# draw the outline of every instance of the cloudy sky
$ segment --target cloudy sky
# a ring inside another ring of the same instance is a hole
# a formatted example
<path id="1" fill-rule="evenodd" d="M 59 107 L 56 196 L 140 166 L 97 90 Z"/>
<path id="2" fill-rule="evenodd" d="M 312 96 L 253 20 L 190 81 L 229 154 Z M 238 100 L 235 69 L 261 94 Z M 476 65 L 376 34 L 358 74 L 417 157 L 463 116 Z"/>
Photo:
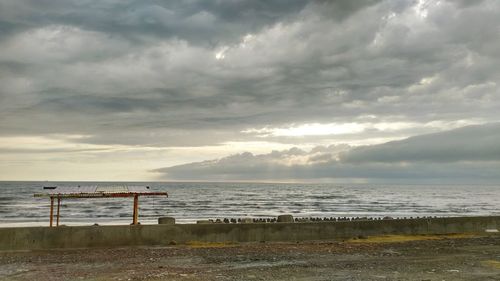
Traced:
<path id="1" fill-rule="evenodd" d="M 495 0 L 474 1 L 400 0 L 370 1 L 312 1 L 290 0 L 263 1 L 221 0 L 210 1 L 54 0 L 0 0 L 0 180 L 164 180 L 382 182 L 500 182 L 500 2 Z"/>

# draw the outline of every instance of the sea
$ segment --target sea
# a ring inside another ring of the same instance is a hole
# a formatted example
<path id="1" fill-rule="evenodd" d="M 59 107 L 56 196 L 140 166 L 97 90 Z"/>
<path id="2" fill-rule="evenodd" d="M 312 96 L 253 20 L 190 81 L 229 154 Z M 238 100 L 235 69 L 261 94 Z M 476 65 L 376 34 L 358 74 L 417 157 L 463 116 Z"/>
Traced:
<path id="1" fill-rule="evenodd" d="M 170 197 L 139 197 L 139 220 L 141 224 L 156 224 L 158 217 L 168 216 L 175 218 L 177 223 L 193 223 L 199 220 L 233 218 L 272 218 L 282 214 L 291 214 L 296 218 L 325 217 L 367 217 L 380 218 L 387 217 L 400 218 L 436 216 L 440 217 L 500 215 L 500 185 L 431 185 L 373 184 L 345 184 L 267 183 L 152 182 L 51 182 L 50 185 L 65 186 L 149 186 L 152 191 L 167 191 Z M 0 227 L 31 226 L 48 226 L 50 203 L 48 198 L 33 197 L 35 193 L 44 193 L 43 187 L 48 182 L 0 182 Z M 97 198 L 93 199 L 63 199 L 61 206 L 60 225 L 92 225 L 96 223 L 100 225 L 129 224 L 132 220 L 133 198 Z"/>

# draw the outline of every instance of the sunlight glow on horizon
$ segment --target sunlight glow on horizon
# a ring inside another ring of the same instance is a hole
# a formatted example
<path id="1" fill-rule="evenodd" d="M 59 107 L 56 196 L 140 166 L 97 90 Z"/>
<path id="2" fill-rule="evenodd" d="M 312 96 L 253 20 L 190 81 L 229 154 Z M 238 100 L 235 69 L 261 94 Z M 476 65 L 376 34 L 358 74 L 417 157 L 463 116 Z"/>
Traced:
<path id="1" fill-rule="evenodd" d="M 287 127 L 274 127 L 252 128 L 241 131 L 242 133 L 249 134 L 255 134 L 259 137 L 263 138 L 270 137 L 298 137 L 338 135 L 353 135 L 373 130 L 381 132 L 392 132 L 418 128 L 437 129 L 442 129 L 457 128 L 463 126 L 479 124 L 483 123 L 483 121 L 479 119 L 470 119 L 468 120 L 459 120 L 451 122 L 433 121 L 425 123 L 396 121 L 392 122 L 367 122 L 335 123 L 310 123 L 299 125 L 293 124 Z"/>

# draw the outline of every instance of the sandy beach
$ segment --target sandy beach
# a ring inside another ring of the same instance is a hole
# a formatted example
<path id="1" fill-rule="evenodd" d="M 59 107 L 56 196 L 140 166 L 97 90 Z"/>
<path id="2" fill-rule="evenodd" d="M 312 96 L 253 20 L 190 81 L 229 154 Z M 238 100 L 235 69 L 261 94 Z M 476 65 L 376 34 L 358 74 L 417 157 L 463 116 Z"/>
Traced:
<path id="1" fill-rule="evenodd" d="M 166 247 L 140 247 L 39 251 L 5 252 L 0 253 L 0 280 L 500 280 L 500 235 L 481 236 L 461 235 L 449 235 L 447 236 L 398 236 L 362 237 L 345 241 L 326 241 L 291 243 L 271 243 L 267 242 L 238 244 L 228 243 L 209 243 L 193 242 L 186 245 L 170 245 Z"/>

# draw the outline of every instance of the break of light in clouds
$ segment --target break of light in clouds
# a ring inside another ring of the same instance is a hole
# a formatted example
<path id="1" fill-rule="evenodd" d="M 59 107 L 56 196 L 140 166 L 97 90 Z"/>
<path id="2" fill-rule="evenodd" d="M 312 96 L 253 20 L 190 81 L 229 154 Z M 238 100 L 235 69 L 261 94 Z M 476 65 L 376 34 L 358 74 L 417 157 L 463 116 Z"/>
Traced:
<path id="1" fill-rule="evenodd" d="M 448 122 L 434 121 L 423 124 L 412 122 L 391 122 L 369 123 L 346 123 L 338 124 L 334 123 L 326 124 L 315 123 L 311 124 L 306 124 L 284 128 L 273 128 L 251 129 L 245 130 L 241 132 L 250 134 L 255 133 L 261 137 L 278 136 L 299 137 L 316 136 L 337 135 L 358 134 L 370 130 L 374 130 L 382 132 L 396 132 L 404 130 L 419 128 L 432 128 L 445 130 L 467 125 L 475 124 L 480 122 L 472 120 L 459 120 L 455 122 Z M 365 140 L 366 144 L 369 144 L 369 141 Z M 369 118 L 377 119 L 374 116 Z"/>
<path id="2" fill-rule="evenodd" d="M 0 0 L 0 180 L 214 180 L 341 181 L 378 181 L 434 179 L 438 181 L 462 180 L 496 182 L 500 181 L 498 150 L 500 143 L 498 132 L 500 100 L 500 3 L 494 0 L 470 1 L 402 1 L 398 0 L 336 1 L 68 1 Z"/>

